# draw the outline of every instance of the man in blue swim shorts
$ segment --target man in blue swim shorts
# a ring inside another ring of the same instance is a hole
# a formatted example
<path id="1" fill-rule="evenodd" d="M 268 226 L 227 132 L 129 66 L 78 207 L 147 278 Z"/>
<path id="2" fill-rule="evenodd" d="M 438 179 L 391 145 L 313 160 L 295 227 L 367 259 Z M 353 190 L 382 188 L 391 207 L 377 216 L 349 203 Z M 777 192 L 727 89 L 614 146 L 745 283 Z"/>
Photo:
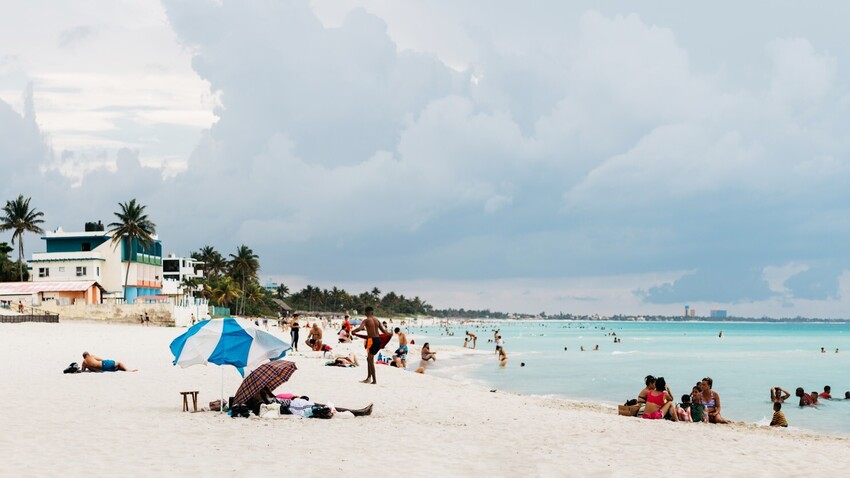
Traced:
<path id="1" fill-rule="evenodd" d="M 81 372 L 104 372 L 127 371 L 135 372 L 138 369 L 128 369 L 123 363 L 113 360 L 108 359 L 104 360 L 99 357 L 87 352 L 83 352 L 83 361 L 81 365 Z"/>
<path id="2" fill-rule="evenodd" d="M 406 359 L 408 351 L 408 341 L 405 334 L 398 327 L 393 330 L 398 337 L 399 342 L 399 346 L 394 353 L 393 360 L 396 367 L 401 368 L 406 368 Z"/>

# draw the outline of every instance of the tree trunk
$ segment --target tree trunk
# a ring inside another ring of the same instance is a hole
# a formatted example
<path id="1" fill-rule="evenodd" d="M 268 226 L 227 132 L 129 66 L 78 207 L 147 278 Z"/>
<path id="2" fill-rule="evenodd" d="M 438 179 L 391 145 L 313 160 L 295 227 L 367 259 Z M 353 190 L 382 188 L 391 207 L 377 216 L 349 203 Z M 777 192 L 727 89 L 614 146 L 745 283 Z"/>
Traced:
<path id="1" fill-rule="evenodd" d="M 24 254 L 23 243 L 23 234 L 21 234 L 18 239 L 19 243 L 19 272 L 20 282 L 23 282 L 22 263 Z"/>
<path id="2" fill-rule="evenodd" d="M 124 298 L 126 304 L 127 302 L 127 290 L 129 273 L 130 265 L 131 265 L 132 251 L 130 250 L 128 254 L 127 263 L 127 267 L 125 273 L 124 294 Z"/>

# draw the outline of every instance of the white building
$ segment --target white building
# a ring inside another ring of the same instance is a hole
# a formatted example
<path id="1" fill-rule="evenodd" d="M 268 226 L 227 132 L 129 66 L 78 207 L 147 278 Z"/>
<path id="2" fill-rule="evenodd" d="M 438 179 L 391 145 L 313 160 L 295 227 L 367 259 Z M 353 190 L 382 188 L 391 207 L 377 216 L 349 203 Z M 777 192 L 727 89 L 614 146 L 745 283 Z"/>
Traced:
<path id="1" fill-rule="evenodd" d="M 137 297 L 161 295 L 163 286 L 162 275 L 162 243 L 155 237 L 154 243 L 147 248 L 143 247 L 136 241 L 128 241 L 125 237 L 119 244 L 112 244 L 112 234 L 103 231 L 65 232 L 60 228 L 54 231 L 46 233 L 43 238 L 46 242 L 46 252 L 33 254 L 28 266 L 33 282 L 95 281 L 104 288 L 103 298 L 125 298 L 124 286 L 126 274 L 127 280 L 126 298 L 128 303 L 134 303 Z"/>
<path id="2" fill-rule="evenodd" d="M 163 275 L 162 294 L 172 296 L 189 294 L 193 296 L 195 292 L 202 290 L 202 285 L 197 286 L 194 290 L 185 290 L 183 283 L 184 279 L 202 279 L 204 275 L 202 268 L 204 263 L 196 260 L 190 257 L 178 257 L 174 254 L 168 254 L 170 255 L 162 260 Z"/>

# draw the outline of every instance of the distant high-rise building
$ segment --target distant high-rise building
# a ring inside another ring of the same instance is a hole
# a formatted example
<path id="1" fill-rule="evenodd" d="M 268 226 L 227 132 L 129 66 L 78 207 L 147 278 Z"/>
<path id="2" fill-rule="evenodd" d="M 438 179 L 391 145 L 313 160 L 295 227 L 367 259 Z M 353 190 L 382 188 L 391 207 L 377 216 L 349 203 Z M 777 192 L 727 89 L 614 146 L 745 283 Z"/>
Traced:
<path id="1" fill-rule="evenodd" d="M 684 317 L 688 317 L 689 315 L 689 309 L 690 309 L 689 305 L 685 305 L 684 308 Z"/>
<path id="2" fill-rule="evenodd" d="M 712 309 L 710 313 L 710 317 L 713 318 L 727 318 L 727 312 L 726 310 L 718 309 Z"/>
<path id="3" fill-rule="evenodd" d="M 689 309 L 687 312 L 687 316 L 690 317 L 695 317 L 696 312 L 695 309 Z"/>

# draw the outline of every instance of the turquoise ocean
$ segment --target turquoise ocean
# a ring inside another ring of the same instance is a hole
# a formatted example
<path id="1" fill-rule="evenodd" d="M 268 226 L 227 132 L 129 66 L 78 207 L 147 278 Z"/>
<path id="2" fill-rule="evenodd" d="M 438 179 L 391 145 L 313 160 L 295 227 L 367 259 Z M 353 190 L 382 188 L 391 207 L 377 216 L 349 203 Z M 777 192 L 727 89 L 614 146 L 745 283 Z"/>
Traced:
<path id="1" fill-rule="evenodd" d="M 489 322 L 441 327 L 410 327 L 409 331 L 419 338 L 414 350 L 427 340 L 437 352 L 441 345 L 461 346 L 467 329 L 478 336 L 477 348 L 481 353 L 471 354 L 438 353 L 438 360 L 428 373 L 466 382 L 476 383 L 495 389 L 537 395 L 552 395 L 574 400 L 618 405 L 638 395 L 647 374 L 665 377 L 677 401 L 703 377 L 710 376 L 721 399 L 722 416 L 733 421 L 768 424 L 773 412 L 769 396 L 770 387 L 779 386 L 793 394 L 782 407 L 792 429 L 850 437 L 850 400 L 843 400 L 845 391 L 850 391 L 850 323 L 795 323 L 665 322 L 575 322 L 569 321 Z M 824 385 L 831 385 L 834 400 L 821 402 L 817 408 L 800 408 L 794 390 L 802 386 L 807 392 L 823 390 Z M 510 360 L 505 368 L 499 367 L 494 351 L 493 330 L 499 328 Z M 614 343 L 613 331 L 622 343 Z M 411 364 L 418 364 L 418 357 L 412 358 Z"/>

